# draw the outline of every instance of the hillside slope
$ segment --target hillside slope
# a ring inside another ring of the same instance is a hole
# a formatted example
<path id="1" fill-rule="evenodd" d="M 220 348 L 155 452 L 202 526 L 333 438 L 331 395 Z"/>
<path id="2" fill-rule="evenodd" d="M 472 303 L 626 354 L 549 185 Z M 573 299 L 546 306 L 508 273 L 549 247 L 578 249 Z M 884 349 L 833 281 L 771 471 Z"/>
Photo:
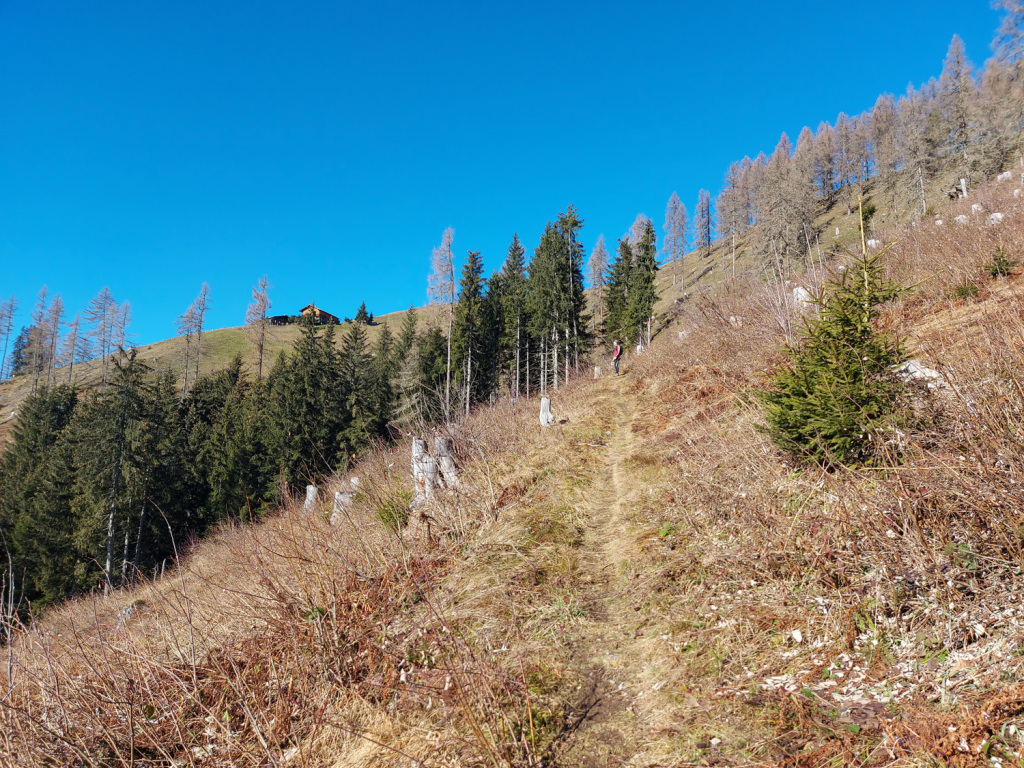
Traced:
<path id="1" fill-rule="evenodd" d="M 370 453 L 352 472 L 361 479 L 355 502 L 332 520 L 332 491 L 350 482 L 337 477 L 312 514 L 294 503 L 258 526 L 229 528 L 191 550 L 178 569 L 128 591 L 76 600 L 15 635 L 0 689 L 0 748 L 8 764 L 275 766 L 947 765 L 1017 764 L 1024 747 L 1024 609 L 1023 605 L 1024 323 L 1021 277 L 992 277 L 986 270 L 997 247 L 1018 258 L 1024 251 L 1024 210 L 1008 190 L 993 186 L 978 198 L 1008 217 L 998 228 L 977 217 L 958 227 L 923 224 L 906 231 L 890 253 L 890 269 L 918 288 L 884 318 L 923 363 L 941 370 L 946 386 L 912 396 L 916 420 L 878 439 L 879 465 L 830 473 L 795 466 L 760 433 L 761 413 L 752 397 L 796 316 L 779 314 L 781 286 L 694 299 L 646 354 L 627 358 L 623 377 L 580 378 L 552 395 L 556 426 L 541 430 L 534 400 L 483 408 L 449 431 L 462 472 L 458 485 L 403 522 L 411 492 L 407 443 Z"/>

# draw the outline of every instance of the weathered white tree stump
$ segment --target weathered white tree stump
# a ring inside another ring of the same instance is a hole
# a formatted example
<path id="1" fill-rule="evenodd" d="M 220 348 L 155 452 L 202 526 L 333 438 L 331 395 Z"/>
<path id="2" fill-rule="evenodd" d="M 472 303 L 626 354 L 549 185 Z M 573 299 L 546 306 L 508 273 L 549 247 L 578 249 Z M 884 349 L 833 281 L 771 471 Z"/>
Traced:
<path id="1" fill-rule="evenodd" d="M 554 417 L 551 411 L 550 402 L 550 398 L 546 397 L 542 397 L 540 415 L 540 422 L 542 427 L 550 426 L 554 421 Z"/>
<path id="2" fill-rule="evenodd" d="M 438 469 L 436 460 L 428 453 L 426 441 L 420 438 L 414 438 L 412 445 L 412 469 L 414 481 L 414 495 L 411 505 L 413 509 L 417 508 L 425 504 L 432 498 L 437 480 Z"/>
<path id="3" fill-rule="evenodd" d="M 459 483 L 457 474 L 457 470 L 454 458 L 451 453 L 449 441 L 439 436 L 435 436 L 434 443 L 434 455 L 441 474 L 444 485 L 449 489 L 456 489 Z"/>
<path id="4" fill-rule="evenodd" d="M 336 491 L 334 497 L 334 504 L 330 523 L 332 526 L 338 524 L 345 509 L 350 508 L 354 501 L 356 493 L 351 491 L 346 492 L 342 491 Z"/>
<path id="5" fill-rule="evenodd" d="M 601 367 L 599 366 L 595 366 L 594 371 L 594 378 L 596 379 L 600 378 L 601 372 Z"/>
<path id="6" fill-rule="evenodd" d="M 318 496 L 318 488 L 314 485 L 310 484 L 306 486 L 306 494 L 303 508 L 303 512 L 307 514 L 311 513 L 315 508 L 316 503 Z"/>

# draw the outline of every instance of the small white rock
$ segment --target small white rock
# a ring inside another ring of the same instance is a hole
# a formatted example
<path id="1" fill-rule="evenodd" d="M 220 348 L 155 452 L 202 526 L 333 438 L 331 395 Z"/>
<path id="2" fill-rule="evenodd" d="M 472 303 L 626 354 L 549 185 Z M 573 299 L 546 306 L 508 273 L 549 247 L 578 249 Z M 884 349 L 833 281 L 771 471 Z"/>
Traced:
<path id="1" fill-rule="evenodd" d="M 792 631 L 792 637 L 795 642 L 799 644 L 803 642 L 803 636 L 801 630 L 796 629 Z"/>

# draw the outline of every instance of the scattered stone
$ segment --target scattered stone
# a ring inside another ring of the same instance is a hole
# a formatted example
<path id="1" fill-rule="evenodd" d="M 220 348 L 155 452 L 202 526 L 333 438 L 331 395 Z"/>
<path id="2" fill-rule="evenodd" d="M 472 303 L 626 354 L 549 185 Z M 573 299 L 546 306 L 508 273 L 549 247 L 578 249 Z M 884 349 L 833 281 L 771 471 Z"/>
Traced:
<path id="1" fill-rule="evenodd" d="M 973 203 L 971 207 L 971 211 L 972 215 L 975 215 L 983 212 L 984 208 L 981 204 L 977 203 Z"/>
<path id="2" fill-rule="evenodd" d="M 903 381 L 920 381 L 926 383 L 928 389 L 937 390 L 947 389 L 948 385 L 941 373 L 925 366 L 915 359 L 911 359 L 893 368 L 894 373 Z"/>
<path id="3" fill-rule="evenodd" d="M 964 225 L 969 222 L 969 217 L 963 214 L 961 214 L 954 217 L 954 221 L 958 224 Z"/>
<path id="4" fill-rule="evenodd" d="M 1001 182 L 1008 181 L 1012 179 L 1012 172 L 1008 171 L 997 174 L 997 181 Z"/>
<path id="5" fill-rule="evenodd" d="M 814 305 L 814 301 L 812 296 L 808 290 L 801 286 L 798 286 L 793 289 L 792 293 L 794 304 L 799 308 L 807 308 Z"/>
<path id="6" fill-rule="evenodd" d="M 994 226 L 1002 223 L 1005 217 L 1003 213 L 998 212 L 994 212 L 988 216 L 987 221 L 988 226 Z"/>

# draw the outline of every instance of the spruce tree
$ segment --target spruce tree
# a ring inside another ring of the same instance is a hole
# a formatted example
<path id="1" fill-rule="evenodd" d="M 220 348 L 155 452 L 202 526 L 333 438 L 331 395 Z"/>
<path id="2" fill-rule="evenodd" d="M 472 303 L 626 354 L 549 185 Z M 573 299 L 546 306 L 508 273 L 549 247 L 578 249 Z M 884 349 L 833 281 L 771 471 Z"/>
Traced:
<path id="1" fill-rule="evenodd" d="M 657 261 L 656 236 L 653 223 L 645 217 L 638 241 L 633 249 L 633 260 L 628 279 L 629 288 L 626 303 L 624 321 L 625 335 L 632 341 L 645 338 L 657 299 L 656 278 L 658 268 Z"/>
<path id="2" fill-rule="evenodd" d="M 469 251 L 459 281 L 459 296 L 455 308 L 455 321 L 453 326 L 452 347 L 453 370 L 455 370 L 462 410 L 468 414 L 470 405 L 481 400 L 487 393 L 488 351 L 486 341 L 487 331 L 484 308 L 486 297 L 485 282 L 482 276 L 483 265 L 479 252 Z"/>
<path id="3" fill-rule="evenodd" d="M 339 458 L 350 459 L 374 437 L 377 417 L 372 391 L 374 372 L 370 366 L 371 361 L 365 328 L 360 324 L 351 324 L 342 340 L 342 348 L 338 357 L 338 389 L 341 399 L 341 411 L 345 417 L 338 436 L 340 453 Z M 323 469 L 334 468 L 332 462 Z"/>
<path id="4" fill-rule="evenodd" d="M 626 341 L 635 340 L 635 328 L 631 327 L 629 320 L 629 303 L 631 280 L 631 273 L 633 268 L 634 254 L 627 241 L 623 239 L 619 241 L 617 258 L 612 262 L 608 277 L 606 297 L 605 339 L 618 339 Z"/>
<path id="5" fill-rule="evenodd" d="M 848 267 L 832 275 L 818 298 L 819 316 L 806 322 L 799 344 L 787 349 L 787 362 L 774 374 L 769 388 L 759 394 L 764 404 L 768 435 L 778 446 L 805 460 L 828 466 L 869 461 L 873 455 L 873 439 L 878 431 L 901 419 L 901 395 L 905 388 L 891 370 L 906 358 L 899 338 L 877 326 L 880 306 L 903 293 L 905 288 L 885 277 L 883 262 L 886 248 L 876 254 L 852 255 Z"/>

